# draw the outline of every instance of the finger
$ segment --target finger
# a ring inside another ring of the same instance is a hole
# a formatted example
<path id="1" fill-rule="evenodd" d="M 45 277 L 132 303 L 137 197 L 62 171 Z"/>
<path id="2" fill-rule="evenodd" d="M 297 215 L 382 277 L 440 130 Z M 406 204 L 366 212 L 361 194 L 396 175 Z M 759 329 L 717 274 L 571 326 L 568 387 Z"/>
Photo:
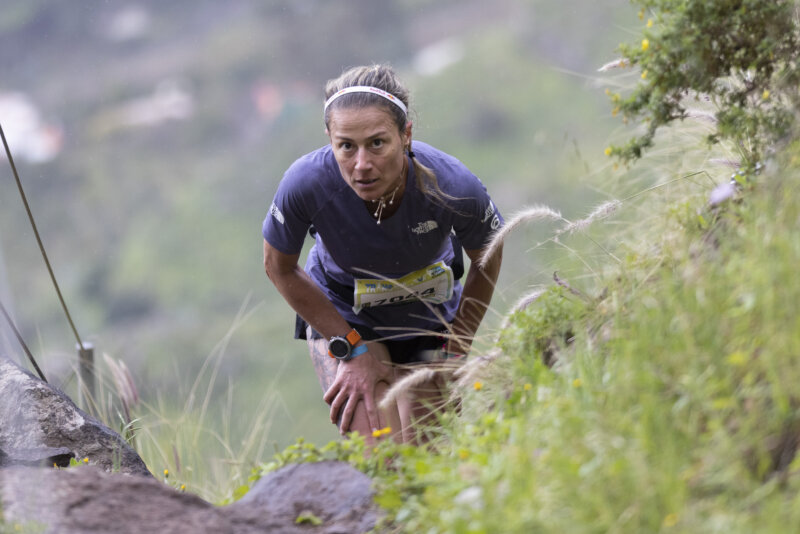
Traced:
<path id="1" fill-rule="evenodd" d="M 382 428 L 379 415 L 379 412 L 375 403 L 373 395 L 365 395 L 364 399 L 364 405 L 366 413 L 369 426 L 374 431 Z"/>
<path id="2" fill-rule="evenodd" d="M 349 397 L 346 403 L 342 412 L 340 421 L 339 426 L 340 433 L 343 435 L 350 431 L 350 427 L 354 416 L 355 408 L 359 402 L 357 398 Z"/>
<path id="3" fill-rule="evenodd" d="M 331 403 L 338 394 L 341 388 L 339 381 L 335 380 L 324 394 L 323 399 L 327 404 L 331 404 Z"/>
<path id="4" fill-rule="evenodd" d="M 330 412 L 330 419 L 332 423 L 336 424 L 339 420 L 342 409 L 342 405 L 347 401 L 347 397 L 344 395 L 337 395 L 330 404 L 331 405 Z"/>
<path id="5" fill-rule="evenodd" d="M 341 405 L 339 404 L 336 406 L 331 406 L 330 412 L 329 416 L 332 423 L 340 427 L 341 419 Z"/>

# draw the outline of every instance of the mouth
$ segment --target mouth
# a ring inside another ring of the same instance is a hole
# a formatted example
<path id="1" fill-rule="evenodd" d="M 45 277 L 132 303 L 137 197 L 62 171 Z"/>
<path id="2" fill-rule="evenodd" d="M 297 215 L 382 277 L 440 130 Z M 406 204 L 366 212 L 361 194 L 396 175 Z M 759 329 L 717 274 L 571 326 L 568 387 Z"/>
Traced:
<path id="1" fill-rule="evenodd" d="M 380 182 L 379 178 L 375 178 L 373 179 L 360 179 L 354 180 L 355 186 L 360 189 L 368 189 L 374 186 Z"/>

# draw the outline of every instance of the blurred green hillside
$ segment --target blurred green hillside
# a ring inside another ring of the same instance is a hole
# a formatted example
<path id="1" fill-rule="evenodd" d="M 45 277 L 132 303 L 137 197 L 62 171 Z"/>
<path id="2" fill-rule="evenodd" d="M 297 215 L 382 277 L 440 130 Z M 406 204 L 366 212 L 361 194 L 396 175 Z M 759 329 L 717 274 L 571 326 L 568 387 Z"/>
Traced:
<path id="1" fill-rule="evenodd" d="M 603 91 L 593 80 L 598 67 L 615 56 L 615 48 L 639 22 L 625 0 L 552 2 L 515 0 L 493 2 L 412 0 L 328 2 L 321 1 L 137 2 L 6 0 L 0 8 L 0 95 L 23 94 L 37 107 L 43 127 L 59 151 L 40 163 L 16 153 L 20 143 L 0 111 L 42 237 L 81 335 L 103 352 L 128 363 L 144 401 L 166 414 L 182 412 L 196 378 L 203 396 L 210 387 L 210 420 L 227 419 L 233 443 L 246 430 L 260 401 L 267 398 L 272 423 L 266 440 L 282 448 L 301 434 L 318 443 L 335 437 L 304 344 L 292 340 L 293 314 L 264 276 L 261 261 L 261 221 L 284 169 L 298 156 L 326 143 L 321 120 L 322 84 L 350 65 L 389 61 L 399 70 L 412 90 L 416 137 L 453 153 L 481 177 L 506 216 L 533 203 L 547 203 L 570 217 L 605 199 L 604 186 L 592 180 L 607 163 L 603 150 L 613 123 Z M 0 293 L 49 378 L 74 392 L 74 341 L 60 310 L 7 164 L 0 173 Z M 559 245 L 529 248 L 549 232 L 531 229 L 510 238 L 492 315 L 481 332 L 489 339 L 500 315 L 530 286 L 550 281 Z M 19 359 L 22 352 L 4 327 L 3 351 Z M 216 375 L 200 372 L 209 357 Z"/>

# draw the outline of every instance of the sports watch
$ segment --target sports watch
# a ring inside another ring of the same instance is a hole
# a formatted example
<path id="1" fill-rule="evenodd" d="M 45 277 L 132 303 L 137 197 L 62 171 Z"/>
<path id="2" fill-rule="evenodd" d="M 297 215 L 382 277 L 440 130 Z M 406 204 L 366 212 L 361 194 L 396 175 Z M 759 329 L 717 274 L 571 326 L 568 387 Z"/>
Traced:
<path id="1" fill-rule="evenodd" d="M 330 357 L 343 361 L 347 361 L 367 351 L 367 344 L 356 347 L 355 346 L 362 338 L 356 330 L 352 329 L 345 337 L 335 336 L 329 340 L 328 349 L 328 353 Z"/>

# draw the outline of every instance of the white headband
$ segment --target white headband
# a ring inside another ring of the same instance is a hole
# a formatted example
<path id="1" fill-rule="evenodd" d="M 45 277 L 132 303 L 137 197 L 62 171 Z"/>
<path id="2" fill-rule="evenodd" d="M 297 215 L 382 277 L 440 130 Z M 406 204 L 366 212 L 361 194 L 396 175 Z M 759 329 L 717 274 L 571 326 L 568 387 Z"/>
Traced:
<path id="1" fill-rule="evenodd" d="M 324 104 L 324 111 L 326 111 L 333 101 L 346 94 L 359 92 L 360 93 L 371 93 L 382 97 L 390 101 L 399 107 L 406 116 L 407 114 L 407 108 L 402 101 L 390 93 L 378 88 L 370 86 L 352 86 L 343 89 L 333 94 Z"/>

